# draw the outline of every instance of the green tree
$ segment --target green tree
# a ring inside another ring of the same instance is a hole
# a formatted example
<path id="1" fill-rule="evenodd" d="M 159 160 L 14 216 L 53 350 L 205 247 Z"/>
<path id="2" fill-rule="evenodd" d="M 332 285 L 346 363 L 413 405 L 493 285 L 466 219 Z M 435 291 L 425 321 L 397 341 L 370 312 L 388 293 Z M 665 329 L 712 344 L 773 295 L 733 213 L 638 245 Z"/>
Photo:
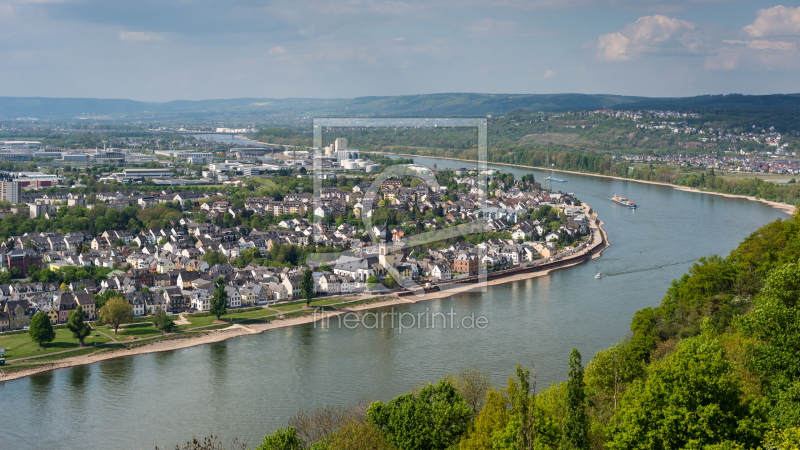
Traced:
<path id="1" fill-rule="evenodd" d="M 521 450 L 528 450 L 532 449 L 536 439 L 535 430 L 535 387 L 535 374 L 532 382 L 530 369 L 517 365 L 516 368 L 516 380 L 510 380 L 508 392 L 511 403 L 511 409 L 514 419 L 512 427 L 507 431 L 512 431 L 516 432 L 516 442 Z M 514 434 L 508 433 L 511 437 Z"/>
<path id="2" fill-rule="evenodd" d="M 462 450 L 479 450 L 492 449 L 493 443 L 493 437 L 497 432 L 506 429 L 509 419 L 510 414 L 509 407 L 509 400 L 502 391 L 491 388 L 485 398 L 484 406 L 476 416 L 470 427 L 469 431 L 465 434 L 460 442 L 459 448 Z"/>
<path id="3" fill-rule="evenodd" d="M 391 275 L 391 274 L 387 273 L 385 276 L 384 280 L 384 284 L 387 288 L 391 289 L 397 286 L 398 283 L 396 281 Z"/>
<path id="4" fill-rule="evenodd" d="M 210 308 L 209 312 L 219 320 L 221 316 L 227 314 L 227 294 L 225 290 L 225 280 L 220 275 L 214 283 L 215 290 L 210 301 Z"/>
<path id="5" fill-rule="evenodd" d="M 289 427 L 285 430 L 281 428 L 277 430 L 271 435 L 266 436 L 261 444 L 255 450 L 303 450 L 304 447 L 301 439 L 297 435 L 295 427 Z"/>
<path id="6" fill-rule="evenodd" d="M 91 333 L 92 329 L 90 325 L 84 322 L 86 315 L 81 306 L 78 306 L 77 308 L 69 313 L 68 319 L 66 324 L 66 328 L 73 333 L 73 337 L 79 340 L 80 346 L 84 348 L 85 344 L 84 339 Z"/>
<path id="7" fill-rule="evenodd" d="M 584 381 L 584 371 L 582 364 L 581 356 L 577 349 L 573 348 L 570 355 L 569 364 L 570 369 L 567 384 L 567 416 L 564 426 L 563 447 L 570 449 L 588 449 L 590 444 L 588 432 L 589 421 L 586 411 L 586 397 Z"/>
<path id="8" fill-rule="evenodd" d="M 228 258 L 222 253 L 218 251 L 211 251 L 203 255 L 202 260 L 209 264 L 212 268 L 215 265 L 220 264 L 224 264 L 228 262 Z"/>
<path id="9" fill-rule="evenodd" d="M 766 430 L 757 409 L 749 407 L 743 396 L 739 381 L 733 372 L 722 347 L 717 340 L 704 335 L 683 340 L 679 345 L 677 351 L 664 360 L 652 363 L 647 378 L 634 381 L 621 400 L 619 408 L 609 423 L 607 449 L 624 449 L 704 448 L 711 445 L 734 441 L 756 446 Z"/>
<path id="10" fill-rule="evenodd" d="M 378 287 L 379 283 L 378 279 L 375 275 L 371 275 L 366 279 L 366 284 L 368 289 L 372 290 Z"/>
<path id="11" fill-rule="evenodd" d="M 117 296 L 110 299 L 105 304 L 100 310 L 99 319 L 103 322 L 113 326 L 115 334 L 117 334 L 120 324 L 132 322 L 134 317 L 133 310 L 133 306 L 126 300 L 122 297 Z"/>
<path id="12" fill-rule="evenodd" d="M 175 325 L 173 318 L 164 312 L 163 310 L 159 309 L 155 314 L 153 320 L 154 325 L 160 330 L 166 332 L 170 332 L 174 329 Z"/>
<path id="13" fill-rule="evenodd" d="M 368 407 L 367 415 L 370 421 L 381 429 L 396 447 L 406 450 L 443 450 L 458 442 L 462 434 L 467 431 L 473 411 L 454 387 L 442 379 L 438 384 L 425 386 L 418 394 L 408 393 L 400 396 L 386 403 L 379 401 L 373 403 Z"/>
<path id="14" fill-rule="evenodd" d="M 796 426 L 800 425 L 800 264 L 790 263 L 774 269 L 770 274 L 751 312 L 738 320 L 737 325 L 745 336 L 755 338 L 758 343 L 750 348 L 750 365 L 754 371 L 760 375 L 767 395 L 772 404 L 771 419 L 783 427 Z"/>
<path id="15" fill-rule="evenodd" d="M 613 409 L 616 410 L 619 398 L 627 385 L 644 374 L 644 365 L 633 356 L 630 346 L 619 342 L 608 349 L 599 351 L 586 367 L 585 380 L 587 387 L 597 394 L 601 393 L 613 400 Z"/>
<path id="16" fill-rule="evenodd" d="M 31 320 L 29 331 L 29 337 L 41 347 L 45 343 L 52 342 L 56 336 L 55 332 L 50 322 L 48 315 L 42 311 L 38 311 Z"/>
<path id="17" fill-rule="evenodd" d="M 308 268 L 304 270 L 301 282 L 301 294 L 306 300 L 306 305 L 309 306 L 314 295 L 314 287 L 313 272 Z"/>
<path id="18" fill-rule="evenodd" d="M 51 270 L 51 269 L 46 268 L 39 271 L 37 277 L 39 282 L 46 283 L 50 283 L 55 281 L 59 281 L 60 278 L 58 273 Z"/>

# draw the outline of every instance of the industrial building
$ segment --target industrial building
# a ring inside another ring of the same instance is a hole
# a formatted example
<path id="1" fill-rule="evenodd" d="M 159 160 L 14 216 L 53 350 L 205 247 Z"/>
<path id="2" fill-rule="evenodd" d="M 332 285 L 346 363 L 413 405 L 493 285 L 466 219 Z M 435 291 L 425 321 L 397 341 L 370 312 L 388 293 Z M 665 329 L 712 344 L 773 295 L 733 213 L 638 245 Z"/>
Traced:
<path id="1" fill-rule="evenodd" d="M 167 178 L 172 176 L 170 169 L 163 168 L 165 169 L 124 169 L 124 174 L 114 174 L 117 175 L 122 175 L 123 178 L 135 179 L 158 178 Z"/>

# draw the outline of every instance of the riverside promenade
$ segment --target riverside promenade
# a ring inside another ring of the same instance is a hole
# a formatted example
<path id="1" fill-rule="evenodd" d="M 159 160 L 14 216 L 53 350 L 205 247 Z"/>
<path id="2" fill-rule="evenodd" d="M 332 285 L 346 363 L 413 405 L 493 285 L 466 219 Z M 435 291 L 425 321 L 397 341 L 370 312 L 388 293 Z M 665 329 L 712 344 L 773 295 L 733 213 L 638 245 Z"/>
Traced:
<path id="1" fill-rule="evenodd" d="M 590 205 L 583 203 L 582 208 L 583 212 L 589 218 L 590 240 L 582 243 L 567 251 L 558 253 L 552 257 L 521 264 L 519 266 L 508 269 L 490 272 L 485 275 L 485 280 L 496 284 L 530 278 L 547 274 L 552 270 L 569 267 L 600 256 L 603 250 L 610 246 L 606 233 L 603 227 L 603 223 Z M 474 275 L 436 284 L 429 288 L 425 287 L 425 294 L 462 287 L 467 283 L 479 286 L 480 276 Z M 416 295 L 411 291 L 401 291 L 397 295 L 402 296 Z"/>

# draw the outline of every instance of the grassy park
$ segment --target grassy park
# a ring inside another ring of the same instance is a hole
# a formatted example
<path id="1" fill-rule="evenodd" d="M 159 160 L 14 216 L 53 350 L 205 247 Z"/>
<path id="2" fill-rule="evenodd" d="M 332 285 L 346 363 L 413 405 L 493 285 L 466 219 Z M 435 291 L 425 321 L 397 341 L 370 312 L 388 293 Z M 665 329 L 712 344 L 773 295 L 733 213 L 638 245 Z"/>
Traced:
<path id="1" fill-rule="evenodd" d="M 207 312 L 183 315 L 189 324 L 176 325 L 173 333 L 164 335 L 147 317 L 139 317 L 132 323 L 121 325 L 115 335 L 113 327 L 108 325 L 92 324 L 92 332 L 85 340 L 87 347 L 81 348 L 77 339 L 73 337 L 72 333 L 61 325 L 55 327 L 55 340 L 40 346 L 32 341 L 27 331 L 16 331 L 0 333 L 0 347 L 5 348 L 6 365 L 2 367 L 2 371 L 12 371 L 45 365 L 61 359 L 142 345 L 160 340 L 180 337 L 194 337 L 213 330 L 225 328 L 233 323 L 246 324 L 262 323 L 275 319 L 280 315 L 285 319 L 311 314 L 315 308 L 335 308 L 350 307 L 379 301 L 384 298 L 355 299 L 346 299 L 337 297 L 314 300 L 308 309 L 304 300 L 283 303 L 269 306 L 229 310 L 228 314 L 222 316 L 221 320 L 228 323 L 213 323 L 218 319 Z"/>

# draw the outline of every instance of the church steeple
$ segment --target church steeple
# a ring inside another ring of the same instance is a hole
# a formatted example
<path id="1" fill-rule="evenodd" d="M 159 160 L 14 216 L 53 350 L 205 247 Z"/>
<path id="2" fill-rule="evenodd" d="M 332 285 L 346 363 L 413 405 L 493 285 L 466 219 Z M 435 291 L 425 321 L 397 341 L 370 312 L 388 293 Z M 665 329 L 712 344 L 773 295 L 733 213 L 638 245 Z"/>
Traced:
<path id="1" fill-rule="evenodd" d="M 378 237 L 379 243 L 391 243 L 393 240 L 393 236 L 388 226 L 388 222 L 385 222 L 380 232 Z"/>
<path id="2" fill-rule="evenodd" d="M 379 252 L 379 262 L 382 266 L 387 268 L 393 266 L 393 257 L 391 253 L 393 245 L 392 233 L 388 226 L 388 222 L 385 222 L 382 229 L 381 229 L 378 237 L 379 243 L 378 242 Z"/>

